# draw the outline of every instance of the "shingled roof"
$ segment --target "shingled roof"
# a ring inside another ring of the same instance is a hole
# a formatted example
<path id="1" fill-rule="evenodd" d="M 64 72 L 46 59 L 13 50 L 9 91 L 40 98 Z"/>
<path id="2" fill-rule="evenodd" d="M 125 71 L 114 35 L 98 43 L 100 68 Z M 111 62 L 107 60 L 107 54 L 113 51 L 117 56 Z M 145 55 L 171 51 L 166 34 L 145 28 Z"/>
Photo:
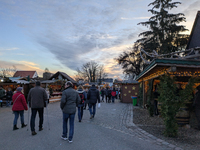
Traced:
<path id="1" fill-rule="evenodd" d="M 186 50 L 187 49 L 193 48 L 197 47 L 200 47 L 200 11 L 198 11 L 195 19 L 191 33 L 189 39 L 187 46 Z"/>
<path id="2" fill-rule="evenodd" d="M 16 71 L 14 75 L 12 76 L 15 77 L 28 77 L 29 75 L 30 78 L 34 78 L 33 77 L 36 71 Z"/>

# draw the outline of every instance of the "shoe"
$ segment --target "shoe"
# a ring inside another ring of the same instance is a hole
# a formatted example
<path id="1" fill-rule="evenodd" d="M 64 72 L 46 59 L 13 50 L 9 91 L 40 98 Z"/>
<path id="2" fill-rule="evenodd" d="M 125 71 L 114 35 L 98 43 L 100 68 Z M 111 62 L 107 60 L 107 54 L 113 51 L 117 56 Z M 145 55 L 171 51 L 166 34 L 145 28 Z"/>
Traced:
<path id="1" fill-rule="evenodd" d="M 23 123 L 21 126 L 21 128 L 23 128 L 27 126 L 28 125 Z"/>
<path id="2" fill-rule="evenodd" d="M 90 119 L 94 118 L 93 117 L 93 115 L 91 115 Z"/>
<path id="3" fill-rule="evenodd" d="M 67 137 L 63 136 L 61 136 L 61 139 L 66 140 L 67 140 Z"/>
<path id="4" fill-rule="evenodd" d="M 78 121 L 81 122 L 81 120 Z"/>
<path id="5" fill-rule="evenodd" d="M 37 134 L 35 131 L 32 131 L 32 134 L 33 136 Z"/>
<path id="6" fill-rule="evenodd" d="M 43 129 L 44 128 L 39 128 L 39 131 L 42 131 Z"/>
<path id="7" fill-rule="evenodd" d="M 72 140 L 68 140 L 69 144 L 70 143 L 74 142 Z"/>
<path id="8" fill-rule="evenodd" d="M 19 129 L 15 124 L 13 127 L 13 130 L 15 130 Z"/>

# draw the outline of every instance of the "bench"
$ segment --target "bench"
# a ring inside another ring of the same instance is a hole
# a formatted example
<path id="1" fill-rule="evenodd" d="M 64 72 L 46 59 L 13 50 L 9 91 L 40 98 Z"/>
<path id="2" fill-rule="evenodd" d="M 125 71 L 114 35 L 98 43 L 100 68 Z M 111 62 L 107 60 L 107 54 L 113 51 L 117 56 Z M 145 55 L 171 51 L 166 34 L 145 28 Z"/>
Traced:
<path id="1" fill-rule="evenodd" d="M 4 98 L 0 100 L 0 104 L 2 108 L 3 106 L 4 104 L 6 107 L 7 102 L 8 101 Z M 12 106 L 12 101 L 11 104 Z"/>

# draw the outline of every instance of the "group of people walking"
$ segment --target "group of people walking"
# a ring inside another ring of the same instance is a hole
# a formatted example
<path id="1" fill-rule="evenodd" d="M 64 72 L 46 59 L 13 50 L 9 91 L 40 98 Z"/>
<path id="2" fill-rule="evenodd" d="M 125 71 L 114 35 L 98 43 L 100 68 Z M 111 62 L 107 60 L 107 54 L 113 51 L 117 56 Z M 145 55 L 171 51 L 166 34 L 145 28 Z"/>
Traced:
<path id="1" fill-rule="evenodd" d="M 115 99 L 119 98 L 120 94 L 120 92 L 114 88 L 112 88 L 106 87 L 106 89 L 102 88 L 100 92 L 102 99 L 102 101 L 103 103 L 105 98 L 106 102 L 106 103 L 110 103 L 112 99 L 112 103 L 116 102 L 115 101 Z"/>
<path id="2" fill-rule="evenodd" d="M 83 111 L 87 106 L 89 107 L 90 119 L 94 119 L 96 112 L 96 105 L 98 101 L 100 107 L 100 94 L 102 97 L 102 101 L 104 101 L 104 95 L 106 98 L 106 102 L 110 102 L 110 99 L 114 103 L 116 97 L 119 93 L 115 88 L 111 89 L 107 88 L 100 91 L 93 84 L 88 91 L 84 91 L 83 87 L 79 86 L 76 91 L 73 88 L 73 83 L 69 81 L 65 83 L 65 89 L 62 93 L 61 101 L 60 103 L 60 107 L 62 111 L 63 117 L 63 130 L 61 138 L 67 140 L 71 143 L 73 138 L 74 130 L 74 123 L 76 108 L 78 108 L 78 121 L 81 122 L 83 117 Z M 14 115 L 13 127 L 13 131 L 19 129 L 17 125 L 18 119 L 20 115 L 21 129 L 27 126 L 24 121 L 24 111 L 28 111 L 28 119 L 29 117 L 29 107 L 31 111 L 31 117 L 30 121 L 31 133 L 32 135 L 36 135 L 35 126 L 35 121 L 37 113 L 39 114 L 39 131 L 43 131 L 44 111 L 44 107 L 47 107 L 48 101 L 48 96 L 44 88 L 41 87 L 39 81 L 37 81 L 34 88 L 30 89 L 28 95 L 27 102 L 23 93 L 23 88 L 19 86 L 13 96 L 11 89 L 8 89 L 7 95 L 7 99 L 13 102 L 12 110 Z M 5 96 L 5 92 L 0 86 L 0 96 L 3 95 Z M 69 132 L 68 129 L 68 119 L 69 121 Z"/>

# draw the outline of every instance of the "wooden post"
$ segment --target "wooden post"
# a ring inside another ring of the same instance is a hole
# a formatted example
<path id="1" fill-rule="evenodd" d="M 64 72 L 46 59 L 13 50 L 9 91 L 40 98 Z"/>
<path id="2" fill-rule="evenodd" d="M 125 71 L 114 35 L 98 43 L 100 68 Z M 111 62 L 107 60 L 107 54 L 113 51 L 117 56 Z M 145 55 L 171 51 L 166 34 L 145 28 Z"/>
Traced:
<path id="1" fill-rule="evenodd" d="M 143 87 L 143 107 L 144 109 L 145 101 L 145 81 L 142 81 Z"/>

